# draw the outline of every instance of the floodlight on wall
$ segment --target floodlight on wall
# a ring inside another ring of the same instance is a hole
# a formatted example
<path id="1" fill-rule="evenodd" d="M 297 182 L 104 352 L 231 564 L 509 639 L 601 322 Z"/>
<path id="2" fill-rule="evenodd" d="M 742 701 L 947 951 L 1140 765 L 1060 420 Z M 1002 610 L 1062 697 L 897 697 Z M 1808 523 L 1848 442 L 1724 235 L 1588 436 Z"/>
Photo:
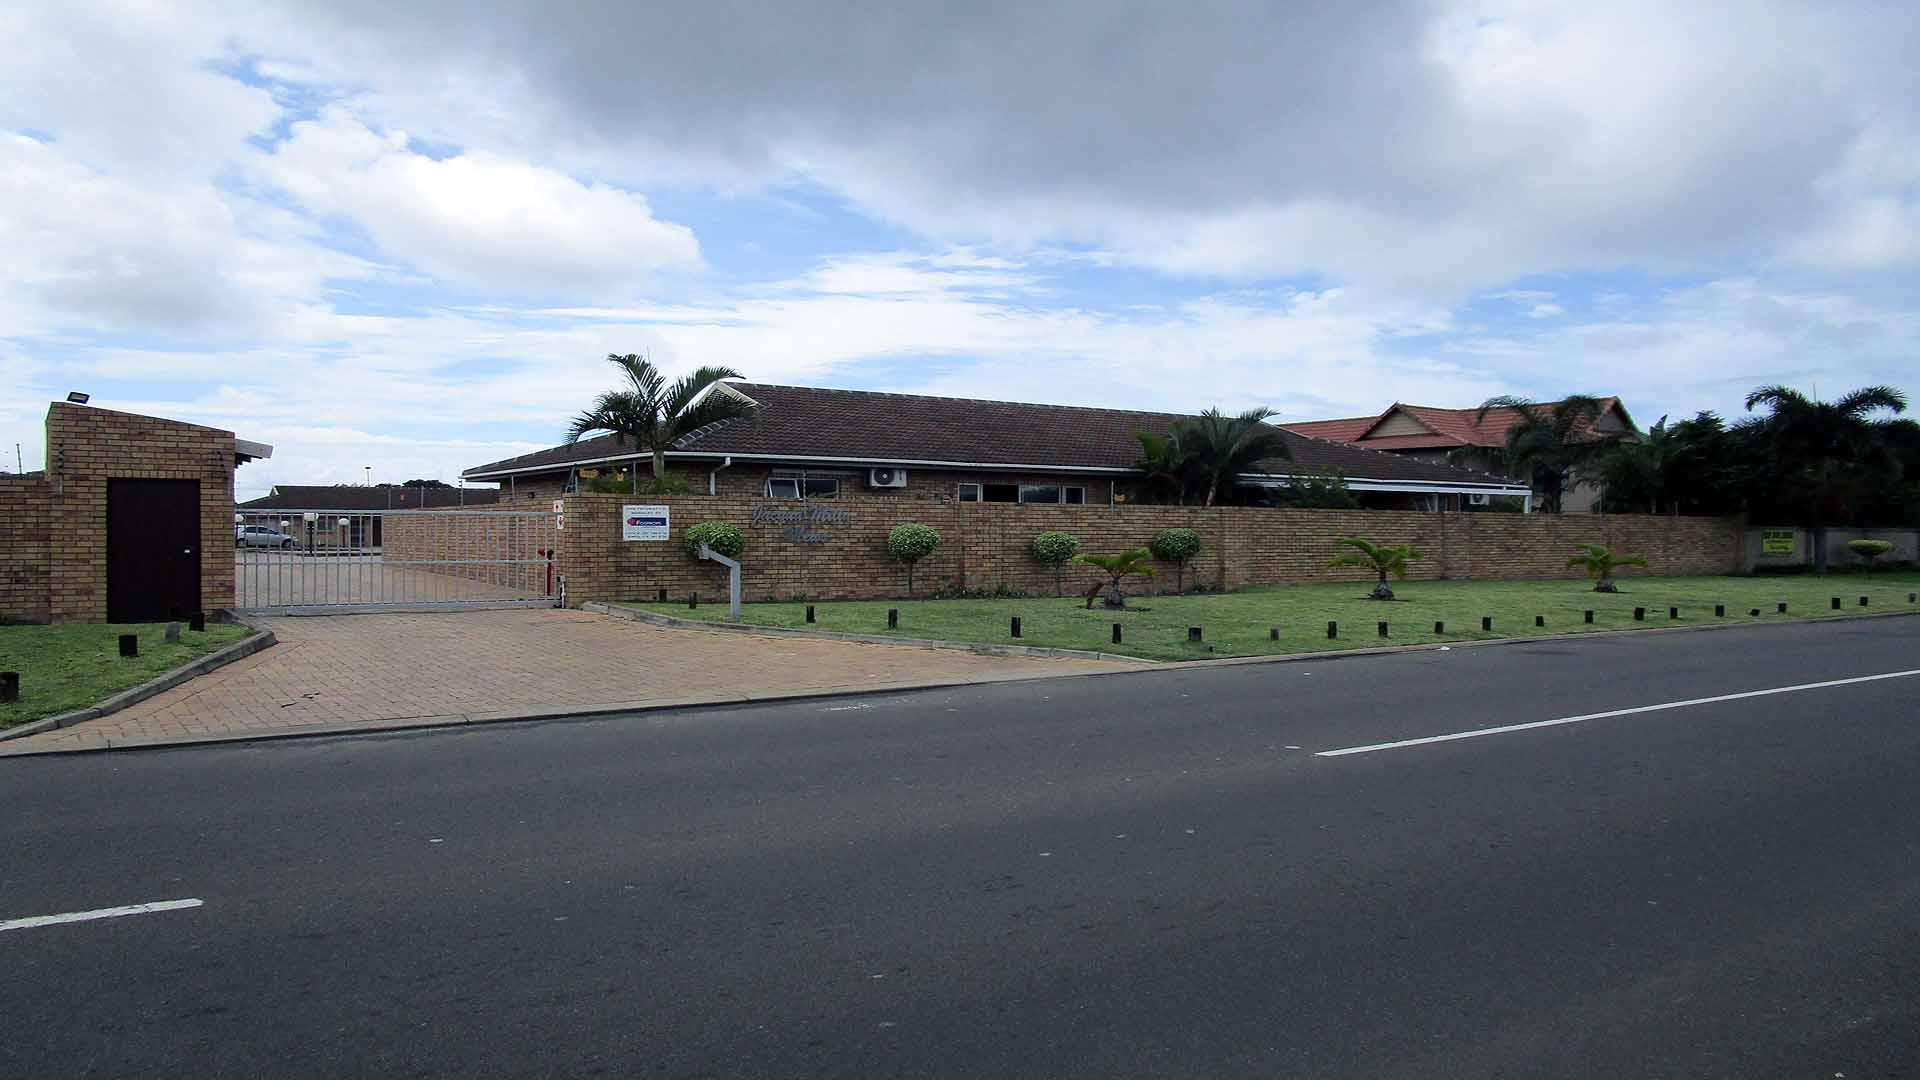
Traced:
<path id="1" fill-rule="evenodd" d="M 69 393 L 66 398 L 67 402 L 77 404 L 87 404 L 90 399 L 90 395 L 82 392 L 75 391 Z"/>

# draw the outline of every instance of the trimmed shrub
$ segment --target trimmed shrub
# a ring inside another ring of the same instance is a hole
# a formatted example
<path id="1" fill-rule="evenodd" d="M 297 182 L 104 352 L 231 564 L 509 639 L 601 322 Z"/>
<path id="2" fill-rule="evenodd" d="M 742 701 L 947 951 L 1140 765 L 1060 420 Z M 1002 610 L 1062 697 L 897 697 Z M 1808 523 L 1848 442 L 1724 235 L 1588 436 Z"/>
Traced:
<path id="1" fill-rule="evenodd" d="M 1036 561 L 1053 567 L 1056 580 L 1056 596 L 1063 596 L 1062 573 L 1063 564 L 1073 559 L 1078 552 L 1079 542 L 1076 536 L 1060 532 L 1043 532 L 1035 537 L 1032 543 L 1032 552 Z"/>
<path id="2" fill-rule="evenodd" d="M 1848 540 L 1846 546 L 1855 556 L 1865 561 L 1870 576 L 1877 560 L 1893 551 L 1895 547 L 1893 543 L 1880 539 L 1863 539 Z"/>
<path id="3" fill-rule="evenodd" d="M 1184 592 L 1184 565 L 1200 551 L 1202 545 L 1200 536 L 1196 531 L 1186 528 L 1170 528 L 1159 531 L 1149 543 L 1148 548 L 1154 558 L 1176 564 L 1176 592 Z"/>
<path id="4" fill-rule="evenodd" d="M 698 558 L 700 549 L 703 544 L 719 554 L 736 559 L 746 546 L 745 535 L 739 527 L 730 523 L 714 521 L 705 521 L 689 527 L 684 534 L 685 548 L 691 557 Z"/>
<path id="5" fill-rule="evenodd" d="M 909 596 L 913 595 L 913 573 L 915 564 L 938 548 L 941 538 L 939 532 L 931 527 L 915 522 L 904 522 L 894 527 L 887 537 L 887 553 L 893 560 L 905 563 L 907 568 L 907 585 Z"/>

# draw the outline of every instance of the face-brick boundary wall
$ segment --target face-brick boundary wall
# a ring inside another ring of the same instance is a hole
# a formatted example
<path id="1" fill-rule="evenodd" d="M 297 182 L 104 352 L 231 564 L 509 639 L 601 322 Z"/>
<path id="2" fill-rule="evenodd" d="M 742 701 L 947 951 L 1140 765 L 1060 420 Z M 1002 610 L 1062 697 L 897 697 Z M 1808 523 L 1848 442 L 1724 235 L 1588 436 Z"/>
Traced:
<path id="1" fill-rule="evenodd" d="M 1327 568 L 1343 536 L 1361 536 L 1380 543 L 1414 543 L 1427 557 L 1410 565 L 1410 578 L 1502 580 L 1579 577 L 1566 564 L 1576 544 L 1597 543 L 1648 558 L 1651 568 L 1622 574 L 1678 575 L 1734 573 L 1742 567 L 1742 519 L 1611 515 L 1541 515 L 1132 506 L 1058 506 L 970 503 L 913 503 L 858 497 L 802 502 L 719 495 L 657 498 L 588 494 L 566 496 L 557 570 L 566 579 L 568 603 L 653 599 L 662 588 L 676 601 L 695 591 L 708 598 L 725 598 L 726 569 L 687 556 L 683 532 L 701 521 L 733 522 L 747 535 L 741 580 L 745 599 L 872 599 L 907 596 L 907 572 L 885 556 L 885 536 L 900 521 L 915 520 L 941 532 L 941 546 L 914 569 L 914 591 L 1009 589 L 1042 596 L 1055 590 L 1054 571 L 1032 559 L 1030 543 L 1040 531 L 1063 531 L 1079 537 L 1081 552 L 1110 552 L 1143 546 L 1164 527 L 1188 527 L 1200 534 L 1203 547 L 1184 572 L 1186 588 L 1371 580 L 1367 571 Z M 629 503 L 670 505 L 672 530 L 669 541 L 622 541 L 620 508 Z M 1069 563 L 1062 573 L 1067 594 L 1082 593 L 1102 575 L 1084 564 Z M 1155 579 L 1129 582 L 1129 591 L 1170 591 L 1177 581 L 1173 566 L 1161 565 Z M 829 512 L 819 520 L 786 520 L 816 510 Z"/>
<path id="2" fill-rule="evenodd" d="M 173 479 L 198 481 L 201 610 L 212 612 L 233 608 L 235 555 L 233 541 L 235 437 L 232 432 L 147 416 L 58 402 L 51 404 L 46 421 L 47 467 L 44 474 L 0 479 L 0 620 L 23 622 L 100 622 L 107 617 L 107 487 L 110 479 Z"/>

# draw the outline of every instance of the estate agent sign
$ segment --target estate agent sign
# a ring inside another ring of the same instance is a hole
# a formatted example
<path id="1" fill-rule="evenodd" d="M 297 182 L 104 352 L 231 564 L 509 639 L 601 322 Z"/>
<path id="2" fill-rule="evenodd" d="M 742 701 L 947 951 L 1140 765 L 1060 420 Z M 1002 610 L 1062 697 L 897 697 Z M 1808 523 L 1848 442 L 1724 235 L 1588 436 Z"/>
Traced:
<path id="1" fill-rule="evenodd" d="M 1793 556 L 1796 550 L 1796 532 L 1790 529 L 1771 529 L 1762 531 L 1762 554 L 1766 556 Z"/>
<path id="2" fill-rule="evenodd" d="M 622 541 L 664 541 L 669 539 L 670 529 L 670 507 L 666 505 L 630 505 L 622 505 Z"/>

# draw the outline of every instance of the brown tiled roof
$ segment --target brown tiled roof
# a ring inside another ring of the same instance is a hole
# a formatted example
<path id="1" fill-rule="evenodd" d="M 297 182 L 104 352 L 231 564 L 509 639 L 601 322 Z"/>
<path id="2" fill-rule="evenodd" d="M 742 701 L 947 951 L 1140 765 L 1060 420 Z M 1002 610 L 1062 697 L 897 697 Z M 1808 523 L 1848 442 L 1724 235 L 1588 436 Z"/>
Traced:
<path id="1" fill-rule="evenodd" d="M 236 505 L 239 511 L 322 510 L 368 511 L 492 505 L 497 502 L 500 494 L 497 488 L 466 488 L 463 495 L 459 488 L 447 489 L 337 485 L 324 486 L 276 485 L 268 495 Z"/>
<path id="2" fill-rule="evenodd" d="M 1178 414 L 734 382 L 731 386 L 760 405 L 747 416 L 694 432 L 677 445 L 679 451 L 713 456 L 742 455 L 791 460 L 819 459 L 901 465 L 944 464 L 1059 469 L 1134 469 L 1142 456 L 1135 432 L 1165 433 L 1184 415 Z M 1309 437 L 1281 428 L 1294 459 L 1271 464 L 1270 471 L 1332 470 L 1348 478 L 1436 484 L 1509 483 L 1505 479 Z M 636 453 L 628 440 L 604 436 L 468 469 L 466 476 L 563 468 L 569 464 Z"/>
<path id="3" fill-rule="evenodd" d="M 1419 449 L 1446 449 L 1463 446 L 1504 447 L 1508 433 L 1521 419 L 1513 409 L 1491 409 L 1482 420 L 1478 408 L 1455 409 L 1396 403 L 1378 416 L 1306 422 L 1285 425 L 1293 431 L 1382 450 Z M 1428 428 L 1431 433 L 1370 437 L 1365 434 L 1396 412 L 1404 413 Z M 1631 426 L 1631 421 L 1616 396 L 1598 397 L 1601 415 L 1618 408 Z M 1575 428 L 1578 435 L 1595 437 L 1590 422 L 1582 420 Z M 1533 414 L 1547 416 L 1557 402 L 1534 404 Z"/>
<path id="4" fill-rule="evenodd" d="M 1317 421 L 1289 422 L 1281 424 L 1286 429 L 1302 435 L 1340 442 L 1350 442 L 1357 438 L 1381 418 L 1377 415 Z"/>

